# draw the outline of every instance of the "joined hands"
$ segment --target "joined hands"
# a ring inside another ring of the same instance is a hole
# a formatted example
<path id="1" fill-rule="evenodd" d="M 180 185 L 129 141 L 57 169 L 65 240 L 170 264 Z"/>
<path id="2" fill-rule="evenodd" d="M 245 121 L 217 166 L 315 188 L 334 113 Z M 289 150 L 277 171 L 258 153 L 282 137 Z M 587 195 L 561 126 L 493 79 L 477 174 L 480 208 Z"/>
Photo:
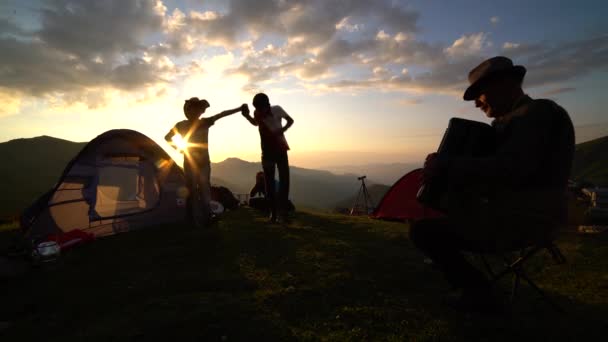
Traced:
<path id="1" fill-rule="evenodd" d="M 242 116 L 243 115 L 249 115 L 250 111 L 249 112 L 249 108 L 247 104 L 242 104 L 241 109 Z"/>

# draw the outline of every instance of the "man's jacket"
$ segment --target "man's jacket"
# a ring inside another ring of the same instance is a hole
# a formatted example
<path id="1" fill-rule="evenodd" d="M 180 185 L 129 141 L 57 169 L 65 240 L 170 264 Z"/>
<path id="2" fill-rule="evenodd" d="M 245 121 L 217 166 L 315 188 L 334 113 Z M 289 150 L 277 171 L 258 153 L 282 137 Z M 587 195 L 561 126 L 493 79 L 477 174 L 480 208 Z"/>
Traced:
<path id="1" fill-rule="evenodd" d="M 526 95 L 518 100 L 510 113 L 494 120 L 492 124 L 495 129 L 496 151 L 492 156 L 481 158 L 471 158 L 453 157 L 440 161 L 447 173 L 450 190 L 448 215 L 457 222 L 500 223 L 505 230 L 538 229 L 544 231 L 555 228 L 565 222 L 567 213 L 567 202 L 566 193 L 574 152 L 574 129 L 568 113 L 553 101 L 541 99 L 535 100 Z"/>

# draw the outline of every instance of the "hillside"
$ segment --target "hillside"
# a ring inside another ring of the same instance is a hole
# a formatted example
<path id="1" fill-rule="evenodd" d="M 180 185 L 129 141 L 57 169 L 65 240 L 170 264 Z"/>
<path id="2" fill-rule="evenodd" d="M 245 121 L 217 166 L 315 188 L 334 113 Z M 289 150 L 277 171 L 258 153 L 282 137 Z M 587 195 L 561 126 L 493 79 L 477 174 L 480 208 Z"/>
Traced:
<path id="1" fill-rule="evenodd" d="M 294 166 L 290 166 L 290 196 L 297 206 L 303 206 L 312 208 L 331 209 L 339 202 L 350 196 L 357 193 L 360 183 L 357 179 L 357 175 L 353 174 L 336 175 L 328 171 L 310 169 Z M 255 181 L 255 174 L 263 169 L 260 162 L 248 162 L 235 158 L 229 158 L 222 162 L 212 164 L 212 176 L 218 179 L 227 180 L 234 185 L 233 191 L 237 193 L 248 193 Z"/>
<path id="2" fill-rule="evenodd" d="M 63 255 L 61 262 L 32 270 L 27 276 L 2 280 L 3 300 L 0 306 L 0 335 L 3 341 L 95 341 L 117 340 L 236 341 L 602 341 L 608 326 L 608 255 L 606 234 L 593 236 L 565 235 L 558 238 L 558 245 L 569 261 L 564 265 L 555 265 L 548 254 L 542 253 L 527 263 L 526 273 L 566 310 L 565 314 L 557 313 L 524 284 L 511 313 L 500 316 L 464 314 L 441 305 L 441 298 L 450 289 L 439 271 L 423 262 L 424 258 L 409 242 L 407 225 L 351 216 L 298 212 L 289 228 L 263 224 L 265 218 L 252 211 L 243 208 L 229 213 L 209 230 L 193 229 L 183 225 L 161 226 L 100 239 Z M 511 280 L 508 276 L 500 286 L 508 290 Z M 5 234 L 0 232 L 0 246 Z"/>
<path id="3" fill-rule="evenodd" d="M 573 171 L 574 179 L 588 181 L 596 185 L 605 187 L 608 186 L 608 136 L 582 143 L 577 145 L 573 167 Z"/>
<path id="4" fill-rule="evenodd" d="M 0 144 L 0 154 L 3 159 L 0 171 L 0 217 L 15 214 L 32 203 L 36 198 L 49 189 L 56 183 L 67 164 L 85 145 L 85 143 L 76 143 L 47 136 L 26 139 L 16 139 Z"/>
<path id="5" fill-rule="evenodd" d="M 367 186 L 369 194 L 371 198 L 373 206 L 377 206 L 386 193 L 391 187 L 387 185 L 378 184 L 374 184 L 370 186 Z M 353 195 L 340 201 L 336 203 L 335 208 L 339 209 L 340 208 L 351 208 L 354 204 L 358 197 L 358 191 L 353 193 Z"/>

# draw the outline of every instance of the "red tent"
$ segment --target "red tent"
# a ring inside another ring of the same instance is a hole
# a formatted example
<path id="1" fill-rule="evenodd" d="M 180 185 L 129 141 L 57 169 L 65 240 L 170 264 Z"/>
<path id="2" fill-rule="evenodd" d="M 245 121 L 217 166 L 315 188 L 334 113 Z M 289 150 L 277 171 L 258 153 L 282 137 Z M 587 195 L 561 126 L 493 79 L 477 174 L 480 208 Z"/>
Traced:
<path id="1" fill-rule="evenodd" d="M 382 199 L 377 207 L 371 215 L 373 218 L 397 220 L 430 218 L 441 217 L 441 213 L 430 208 L 425 207 L 417 201 L 416 196 L 421 184 L 421 177 L 422 169 L 417 169 L 408 173 L 398 180 L 388 191 Z"/>

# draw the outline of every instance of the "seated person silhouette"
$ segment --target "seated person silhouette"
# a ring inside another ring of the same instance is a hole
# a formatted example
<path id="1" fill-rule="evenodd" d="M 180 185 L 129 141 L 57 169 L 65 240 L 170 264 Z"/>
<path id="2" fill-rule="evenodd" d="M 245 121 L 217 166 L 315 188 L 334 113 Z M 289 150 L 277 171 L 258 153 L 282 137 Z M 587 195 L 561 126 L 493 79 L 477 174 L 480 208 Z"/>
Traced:
<path id="1" fill-rule="evenodd" d="M 557 228 L 565 223 L 567 211 L 566 192 L 574 151 L 574 129 L 568 113 L 553 101 L 529 98 L 521 88 L 526 69 L 522 66 L 514 65 L 510 59 L 500 56 L 486 60 L 469 73 L 470 86 L 464 94 L 464 100 L 471 101 L 489 117 L 494 119 L 492 123 L 496 148 L 491 155 L 484 157 L 462 157 L 437 154 L 428 154 L 423 171 L 423 182 L 430 182 L 440 176 L 447 180 L 448 199 L 446 216 L 442 218 L 425 219 L 414 222 L 410 230 L 410 238 L 415 246 L 425 253 L 444 274 L 454 288 L 462 290 L 460 297 L 451 299 L 447 304 L 467 311 L 490 312 L 502 309 L 502 302 L 483 273 L 468 262 L 461 252 L 466 251 L 489 253 L 512 251 L 551 238 Z M 473 189 L 483 189 L 483 194 L 476 195 Z"/>
<path id="2" fill-rule="evenodd" d="M 268 214 L 271 212 L 268 206 L 265 178 L 264 172 L 261 171 L 256 173 L 256 182 L 250 191 L 249 206 L 256 209 L 260 210 Z M 287 212 L 295 212 L 295 207 L 289 198 L 287 201 Z M 278 192 L 280 187 L 280 182 L 275 179 L 275 192 L 279 193 Z"/>
<path id="3" fill-rule="evenodd" d="M 268 207 L 266 199 L 266 189 L 265 184 L 264 173 L 260 171 L 256 175 L 256 181 L 250 192 L 249 206 L 256 209 L 266 212 L 268 211 Z"/>

